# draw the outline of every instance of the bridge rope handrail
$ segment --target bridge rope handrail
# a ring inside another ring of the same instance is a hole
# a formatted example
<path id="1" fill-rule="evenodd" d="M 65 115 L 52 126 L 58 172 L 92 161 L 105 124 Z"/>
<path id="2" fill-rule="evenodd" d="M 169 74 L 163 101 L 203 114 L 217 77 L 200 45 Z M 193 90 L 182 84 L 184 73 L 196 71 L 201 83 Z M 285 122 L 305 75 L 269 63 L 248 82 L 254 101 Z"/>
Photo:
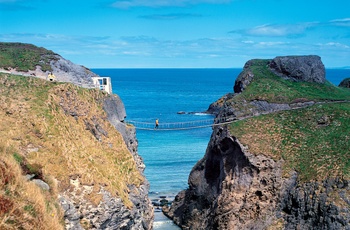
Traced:
<path id="1" fill-rule="evenodd" d="M 159 130 L 163 131 L 178 130 L 184 130 L 195 129 L 211 127 L 222 125 L 229 124 L 235 121 L 236 120 L 231 120 L 227 121 L 226 118 L 223 122 L 215 123 L 214 124 L 214 119 L 207 119 L 205 120 L 186 121 L 182 122 L 160 123 L 158 128 L 155 128 L 155 123 L 147 122 L 135 121 L 131 120 L 127 120 L 126 123 L 129 124 L 133 125 L 136 129 L 143 130 Z"/>
<path id="2" fill-rule="evenodd" d="M 164 125 L 172 125 L 188 123 L 199 123 L 208 122 L 212 122 L 215 120 L 213 119 L 208 119 L 204 120 L 197 120 L 191 121 L 175 122 L 169 122 L 161 123 Z M 144 124 L 153 125 L 156 123 L 152 122 L 145 122 L 141 121 L 127 120 L 128 123 L 135 123 Z"/>

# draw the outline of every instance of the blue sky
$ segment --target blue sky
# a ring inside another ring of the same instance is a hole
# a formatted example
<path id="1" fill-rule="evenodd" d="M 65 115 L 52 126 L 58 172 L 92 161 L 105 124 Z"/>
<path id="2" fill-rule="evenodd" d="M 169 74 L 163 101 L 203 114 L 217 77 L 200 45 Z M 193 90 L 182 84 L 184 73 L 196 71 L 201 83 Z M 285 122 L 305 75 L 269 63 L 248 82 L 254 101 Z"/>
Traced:
<path id="1" fill-rule="evenodd" d="M 30 43 L 47 48 L 78 64 L 91 68 L 190 68 L 221 68 L 242 67 L 246 61 L 255 58 L 272 58 L 283 55 L 306 55 L 313 54 L 321 56 L 326 68 L 350 66 L 350 0 L 197 0 L 50 0 L 0 0 L 0 42 L 21 42 Z"/>

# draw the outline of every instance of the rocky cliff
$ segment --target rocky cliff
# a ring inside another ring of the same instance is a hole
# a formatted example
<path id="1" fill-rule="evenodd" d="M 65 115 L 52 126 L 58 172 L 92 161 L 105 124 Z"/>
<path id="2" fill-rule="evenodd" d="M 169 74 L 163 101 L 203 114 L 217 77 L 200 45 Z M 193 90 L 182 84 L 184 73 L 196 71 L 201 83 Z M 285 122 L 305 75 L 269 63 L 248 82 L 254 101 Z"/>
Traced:
<path id="1" fill-rule="evenodd" d="M 310 73 L 324 73 L 324 66 L 316 56 L 294 57 L 279 57 L 273 60 L 252 60 L 247 63 L 236 81 L 234 89 L 236 93 L 227 94 L 209 107 L 209 111 L 213 112 L 216 116 L 213 132 L 204 157 L 193 167 L 188 180 L 189 188 L 179 193 L 169 209 L 164 209 L 166 214 L 177 224 L 184 229 L 348 229 L 350 225 L 350 193 L 348 160 L 350 156 L 349 135 L 344 135 L 343 130 L 350 130 L 350 106 L 349 102 L 350 92 L 336 87 L 326 82 L 324 75 L 316 74 L 313 78 Z M 297 73 L 297 80 L 279 76 L 271 68 L 282 69 L 275 64 L 286 66 L 282 63 L 293 63 L 293 69 L 285 67 L 290 72 Z M 304 60 L 312 61 L 304 64 Z M 224 122 L 229 124 L 219 125 Z"/>
<path id="2" fill-rule="evenodd" d="M 95 89 L 84 89 L 76 86 L 84 86 L 92 83 L 91 77 L 96 75 L 86 68 L 75 64 L 50 51 L 27 44 L 13 43 L 0 44 L 1 56 L 5 58 L 1 65 L 4 73 L 0 74 L 1 85 L 0 90 L 1 141 L 0 148 L 3 153 L 0 166 L 1 175 L 0 216 L 2 220 L 1 228 L 54 229 L 152 229 L 153 219 L 153 208 L 148 197 L 149 184 L 143 175 L 145 167 L 141 158 L 137 153 L 137 142 L 134 128 L 124 122 L 126 115 L 124 106 L 118 95 L 109 95 Z M 12 188 L 30 194 L 24 186 L 39 179 L 44 185 L 41 191 L 35 191 L 40 202 L 12 193 Z M 49 82 L 44 80 L 48 72 L 52 72 L 56 75 L 58 82 Z M 5 168 L 13 164 L 13 168 L 20 167 L 17 175 L 7 174 Z M 24 185 L 19 189 L 12 186 L 16 178 Z M 11 59 L 15 56 L 24 58 L 19 64 Z M 40 208 L 39 203 L 47 204 L 47 210 Z M 22 182 L 22 177 L 18 174 L 25 174 L 27 179 Z M 59 226 L 64 218 L 65 226 Z M 10 207 L 12 211 L 2 208 L 6 206 Z M 16 68 L 16 63 L 21 66 Z M 36 218 L 37 222 L 31 222 Z M 50 222 L 55 223 L 54 227 Z"/>

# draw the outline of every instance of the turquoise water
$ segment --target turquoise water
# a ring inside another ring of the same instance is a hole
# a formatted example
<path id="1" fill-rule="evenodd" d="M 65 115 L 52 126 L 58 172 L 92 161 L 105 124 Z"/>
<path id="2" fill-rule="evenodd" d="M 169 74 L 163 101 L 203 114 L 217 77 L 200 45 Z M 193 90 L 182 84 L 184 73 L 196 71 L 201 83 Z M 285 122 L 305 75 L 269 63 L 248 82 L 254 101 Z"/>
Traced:
<path id="1" fill-rule="evenodd" d="M 128 120 L 154 123 L 158 117 L 160 124 L 167 123 L 212 119 L 212 116 L 199 113 L 207 109 L 209 105 L 227 92 L 231 92 L 235 77 L 242 69 L 96 69 L 96 73 L 103 76 L 110 76 L 112 80 L 113 92 L 120 96 L 125 105 Z M 153 131 L 137 130 L 137 138 L 139 142 L 138 152 L 143 158 L 146 165 L 145 174 L 151 185 L 150 190 L 152 194 L 161 194 L 174 195 L 181 190 L 187 187 L 187 178 L 192 167 L 204 154 L 211 132 L 211 127 L 202 129 L 175 131 Z M 194 114 L 178 114 L 179 111 L 198 112 Z"/>
<path id="2" fill-rule="evenodd" d="M 225 94 L 233 91 L 234 81 L 242 69 L 94 69 L 93 71 L 101 76 L 110 76 L 112 80 L 113 92 L 121 97 L 125 105 L 128 120 L 154 123 L 157 118 L 160 123 L 182 122 L 209 119 L 213 117 L 200 113 L 207 109 L 210 104 Z M 190 171 L 197 161 L 203 157 L 211 134 L 211 128 L 175 131 L 137 130 L 137 137 L 139 144 L 138 152 L 144 160 L 146 166 L 145 175 L 150 183 L 150 199 L 164 195 L 172 199 L 179 191 L 188 188 L 187 182 Z M 342 79 L 350 76 L 350 70 L 340 70 L 332 69 L 327 71 L 327 79 L 337 86 Z M 158 212 L 155 222 L 154 229 L 177 229 Z M 178 114 L 179 111 L 196 112 L 192 114 Z"/>

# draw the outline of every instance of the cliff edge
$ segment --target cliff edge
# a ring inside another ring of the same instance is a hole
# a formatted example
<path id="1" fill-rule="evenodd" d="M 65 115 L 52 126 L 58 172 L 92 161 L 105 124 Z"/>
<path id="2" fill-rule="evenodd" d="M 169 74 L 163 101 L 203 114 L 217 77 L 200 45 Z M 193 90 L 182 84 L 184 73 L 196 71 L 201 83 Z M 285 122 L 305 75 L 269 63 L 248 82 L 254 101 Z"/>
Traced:
<path id="1" fill-rule="evenodd" d="M 313 78 L 309 73 L 324 73 L 324 67 L 318 56 L 293 56 L 291 57 L 279 57 L 273 60 L 252 60 L 247 63 L 235 83 L 235 93 L 229 93 L 210 106 L 208 110 L 216 114 L 215 125 L 204 157 L 193 167 L 188 180 L 189 188 L 179 193 L 169 209 L 163 211 L 183 229 L 348 229 L 350 225 L 350 202 L 349 169 L 350 146 L 349 142 L 350 120 L 350 91 L 328 83 L 322 75 L 317 74 Z M 286 63 L 294 63 L 294 70 L 288 71 L 297 73 L 298 80 L 277 75 L 275 69 L 276 60 L 282 60 Z M 300 71 L 295 63 L 300 63 Z M 224 122 L 231 122 L 225 125 L 219 125 Z M 303 63 L 311 59 L 311 63 Z"/>
<path id="2" fill-rule="evenodd" d="M 153 217 L 153 208 L 148 197 L 149 184 L 143 175 L 144 167 L 143 161 L 137 153 L 137 143 L 134 127 L 127 125 L 124 121 L 126 114 L 123 103 L 117 95 L 111 95 L 96 89 L 88 89 L 79 87 L 83 84 L 92 82 L 91 76 L 97 76 L 86 68 L 72 63 L 51 51 L 28 44 L 14 43 L 0 43 L 1 67 L 4 73 L 0 73 L 0 179 L 0 228 L 9 229 L 152 229 Z M 48 72 L 53 72 L 59 81 L 53 82 L 44 80 Z"/>

